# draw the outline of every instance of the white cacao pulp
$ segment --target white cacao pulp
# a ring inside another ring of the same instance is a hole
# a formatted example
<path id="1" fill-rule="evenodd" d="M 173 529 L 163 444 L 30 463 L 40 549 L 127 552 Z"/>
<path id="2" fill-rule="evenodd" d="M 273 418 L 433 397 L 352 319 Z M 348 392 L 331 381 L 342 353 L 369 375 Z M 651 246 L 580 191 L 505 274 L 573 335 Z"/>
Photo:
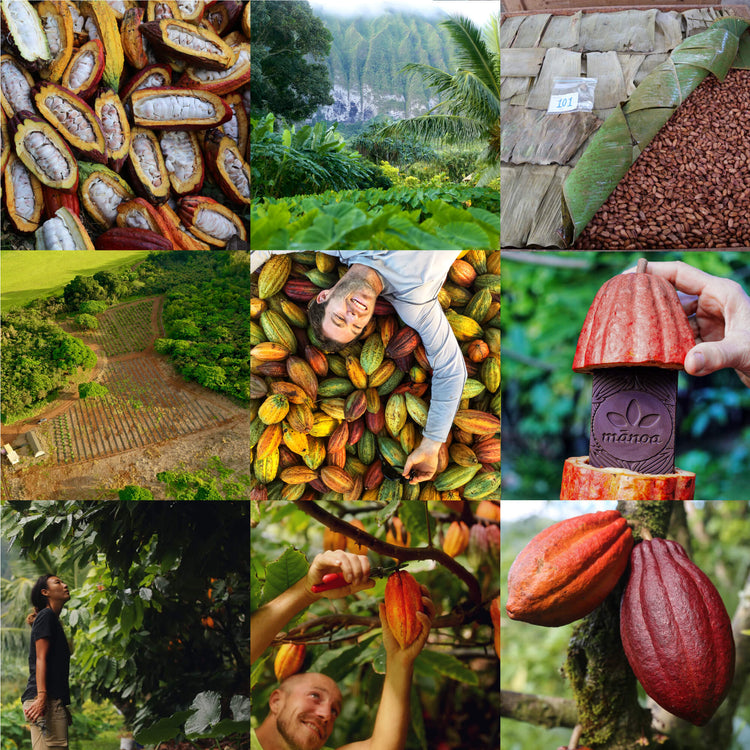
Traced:
<path id="1" fill-rule="evenodd" d="M 148 178 L 151 183 L 156 187 L 161 186 L 162 182 L 160 174 L 157 156 L 154 151 L 153 144 L 148 136 L 140 134 L 135 137 L 133 143 L 133 150 L 138 159 L 141 168 Z"/>
<path id="2" fill-rule="evenodd" d="M 197 157 L 193 150 L 193 143 L 188 133 L 184 131 L 167 131 L 161 136 L 160 143 L 167 170 L 176 175 L 177 179 L 183 182 L 187 181 L 195 172 Z"/>
<path id="3" fill-rule="evenodd" d="M 35 110 L 31 97 L 31 89 L 27 80 L 15 64 L 9 60 L 4 60 L 0 69 L 0 82 L 3 94 L 12 106 L 15 112 L 19 112 L 24 110 L 33 111 Z"/>
<path id="4" fill-rule="evenodd" d="M 207 119 L 215 116 L 215 108 L 211 103 L 195 96 L 173 95 L 157 95 L 139 100 L 132 105 L 135 116 L 148 120 L 173 120 L 178 121 L 188 119 Z"/>
<path id="5" fill-rule="evenodd" d="M 13 183 L 15 204 L 16 211 L 21 218 L 27 221 L 31 220 L 34 214 L 35 204 L 33 188 L 30 175 L 24 164 L 17 158 L 13 163 L 11 174 L 11 178 Z"/>
<path id="6" fill-rule="evenodd" d="M 218 70 L 196 69 L 192 72 L 197 78 L 204 82 L 212 82 L 221 80 L 232 77 L 240 67 L 246 64 L 249 60 L 249 54 L 246 48 L 241 48 L 236 61 L 231 67 L 226 70 Z"/>
<path id="7" fill-rule="evenodd" d="M 113 152 L 122 147 L 124 140 L 124 135 L 117 108 L 113 105 L 109 103 L 105 103 L 102 108 L 101 113 L 101 125 L 105 137 L 107 148 Z"/>
<path id="8" fill-rule="evenodd" d="M 128 227 L 144 229 L 150 230 L 151 228 L 150 224 L 140 211 L 134 209 L 127 214 L 125 225 Z"/>
<path id="9" fill-rule="evenodd" d="M 43 223 L 43 233 L 46 250 L 76 250 L 74 238 L 62 219 L 54 217 Z"/>
<path id="10" fill-rule="evenodd" d="M 238 157 L 231 149 L 226 149 L 224 157 L 224 164 L 225 170 L 230 180 L 237 188 L 240 193 L 243 197 L 250 198 L 250 187 L 248 178 L 244 171 L 242 163 Z"/>
<path id="11" fill-rule="evenodd" d="M 95 57 L 93 52 L 87 52 L 76 61 L 75 66 L 71 72 L 69 81 L 71 89 L 76 89 L 82 86 L 90 76 L 93 70 L 95 63 Z"/>
<path id="12" fill-rule="evenodd" d="M 195 225 L 198 229 L 206 234 L 221 240 L 227 240 L 238 232 L 237 228 L 232 222 L 219 212 L 208 209 L 203 209 L 199 211 Z"/>
<path id="13" fill-rule="evenodd" d="M 44 30 L 46 34 L 52 57 L 56 57 L 61 48 L 61 36 L 60 29 L 57 17 L 53 15 L 46 15 L 42 20 Z"/>
<path id="14" fill-rule="evenodd" d="M 42 172 L 51 179 L 57 181 L 66 179 L 70 173 L 70 166 L 67 161 L 57 148 L 43 132 L 35 130 L 27 134 L 24 139 L 24 145 L 27 151 L 32 157 Z"/>
<path id="15" fill-rule="evenodd" d="M 197 34 L 190 33 L 179 27 L 167 26 L 167 39 L 175 45 L 197 52 L 209 52 L 215 54 L 219 54 L 223 51 L 215 44 Z"/>
<path id="16" fill-rule="evenodd" d="M 90 198 L 109 223 L 113 223 L 117 216 L 117 209 L 120 204 L 125 198 L 118 193 L 107 183 L 99 178 L 95 178 L 89 183 L 88 190 Z"/>
<path id="17" fill-rule="evenodd" d="M 57 95 L 50 95 L 45 99 L 45 103 L 50 110 L 58 119 L 63 126 L 73 135 L 87 142 L 93 142 L 96 137 L 92 126 L 82 113 L 68 101 Z"/>

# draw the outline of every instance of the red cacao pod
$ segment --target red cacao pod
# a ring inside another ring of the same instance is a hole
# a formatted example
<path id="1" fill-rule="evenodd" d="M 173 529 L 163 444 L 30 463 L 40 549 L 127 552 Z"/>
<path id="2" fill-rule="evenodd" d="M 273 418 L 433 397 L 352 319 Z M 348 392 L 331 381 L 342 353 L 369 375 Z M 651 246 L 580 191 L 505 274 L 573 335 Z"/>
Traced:
<path id="1" fill-rule="evenodd" d="M 656 538 L 639 543 L 632 551 L 630 577 L 621 602 L 620 629 L 623 646 L 630 665 L 648 695 L 669 712 L 698 726 L 706 724 L 724 699 L 732 683 L 735 664 L 735 649 L 730 618 L 718 592 L 707 576 L 690 559 L 677 542 Z"/>
<path id="2" fill-rule="evenodd" d="M 385 606 L 387 623 L 396 640 L 402 648 L 406 648 L 414 642 L 421 632 L 422 625 L 416 616 L 417 612 L 423 611 L 422 602 L 422 594 L 419 584 L 410 574 L 404 571 L 396 571 L 388 578 L 385 591 Z"/>
<path id="3" fill-rule="evenodd" d="M 499 596 L 492 600 L 490 608 L 490 613 L 493 626 L 493 640 L 494 646 L 498 659 L 500 659 L 501 635 L 501 621 L 500 598 Z"/>
<path id="4" fill-rule="evenodd" d="M 510 618 L 548 627 L 564 625 L 586 616 L 603 602 L 626 569 L 633 544 L 632 532 L 618 511 L 612 510 L 587 514 L 556 523 L 536 535 L 517 556 L 509 571 L 506 610 Z"/>
<path id="5" fill-rule="evenodd" d="M 304 644 L 284 643 L 281 646 L 274 660 L 274 670 L 277 680 L 281 682 L 288 677 L 298 672 L 301 668 L 305 658 L 306 648 Z"/>

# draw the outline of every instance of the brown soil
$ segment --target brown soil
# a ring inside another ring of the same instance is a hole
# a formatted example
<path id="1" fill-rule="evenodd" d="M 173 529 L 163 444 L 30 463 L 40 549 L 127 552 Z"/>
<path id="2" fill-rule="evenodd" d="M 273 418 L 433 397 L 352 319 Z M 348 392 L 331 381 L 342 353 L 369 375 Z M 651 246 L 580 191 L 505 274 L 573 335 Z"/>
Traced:
<path id="1" fill-rule="evenodd" d="M 163 299 L 154 299 L 151 318 L 152 338 L 146 350 L 106 358 L 101 347 L 76 331 L 97 353 L 99 363 L 87 378 L 107 384 L 110 396 L 96 399 L 79 399 L 77 392 L 78 379 L 74 379 L 55 403 L 34 418 L 2 428 L 2 443 L 24 443 L 23 434 L 34 428 L 41 436 L 49 455 L 34 460 L 23 446 L 18 450 L 23 460 L 13 468 L 3 461 L 2 496 L 4 500 L 116 499 L 118 489 L 130 484 L 148 487 L 157 499 L 164 499 L 164 485 L 155 478 L 160 471 L 179 469 L 194 471 L 205 467 L 213 456 L 219 457 L 224 465 L 240 473 L 246 473 L 249 465 L 249 412 L 225 397 L 187 381 L 177 374 L 167 358 L 154 352 L 153 341 L 162 332 L 161 311 Z"/>

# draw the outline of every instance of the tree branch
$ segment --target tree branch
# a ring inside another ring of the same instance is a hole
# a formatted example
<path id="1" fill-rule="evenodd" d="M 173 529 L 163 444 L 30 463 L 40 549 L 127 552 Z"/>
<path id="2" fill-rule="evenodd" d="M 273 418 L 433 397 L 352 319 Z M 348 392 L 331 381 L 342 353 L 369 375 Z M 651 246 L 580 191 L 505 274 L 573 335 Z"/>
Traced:
<path id="1" fill-rule="evenodd" d="M 578 712 L 574 700 L 548 696 L 540 696 L 501 690 L 501 717 L 511 718 L 516 720 L 547 727 L 575 727 L 578 720 Z"/>
<path id="2" fill-rule="evenodd" d="M 444 552 L 433 547 L 407 548 L 393 545 L 378 539 L 370 534 L 355 527 L 325 510 L 312 501 L 297 500 L 293 502 L 304 512 L 334 531 L 342 534 L 371 549 L 381 555 L 395 558 L 401 561 L 424 560 L 433 560 L 441 564 L 460 579 L 467 585 L 469 597 L 474 605 L 480 605 L 482 600 L 480 587 L 476 578 L 467 570 Z"/>

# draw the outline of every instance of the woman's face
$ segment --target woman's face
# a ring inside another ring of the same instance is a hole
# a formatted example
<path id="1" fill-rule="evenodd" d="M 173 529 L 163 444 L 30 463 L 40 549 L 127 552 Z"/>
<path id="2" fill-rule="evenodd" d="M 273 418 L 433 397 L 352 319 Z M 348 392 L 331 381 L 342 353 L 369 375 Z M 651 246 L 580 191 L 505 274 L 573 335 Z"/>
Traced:
<path id="1" fill-rule="evenodd" d="M 68 587 L 58 576 L 52 576 L 48 579 L 46 588 L 42 590 L 42 594 L 46 596 L 51 604 L 54 601 L 67 602 L 71 597 Z"/>

